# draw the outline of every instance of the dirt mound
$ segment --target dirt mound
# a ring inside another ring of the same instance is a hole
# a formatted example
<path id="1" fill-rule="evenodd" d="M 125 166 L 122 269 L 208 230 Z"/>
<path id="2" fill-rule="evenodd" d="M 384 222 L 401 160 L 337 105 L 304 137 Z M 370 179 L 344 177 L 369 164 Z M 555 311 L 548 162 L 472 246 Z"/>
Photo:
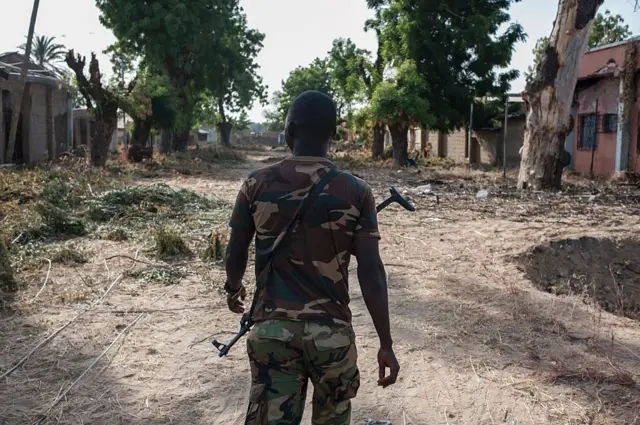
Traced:
<path id="1" fill-rule="evenodd" d="M 517 259 L 528 278 L 543 290 L 559 295 L 580 295 L 592 300 L 611 313 L 640 320 L 640 239 L 619 239 L 582 237 L 578 239 L 564 239 L 537 246 Z"/>

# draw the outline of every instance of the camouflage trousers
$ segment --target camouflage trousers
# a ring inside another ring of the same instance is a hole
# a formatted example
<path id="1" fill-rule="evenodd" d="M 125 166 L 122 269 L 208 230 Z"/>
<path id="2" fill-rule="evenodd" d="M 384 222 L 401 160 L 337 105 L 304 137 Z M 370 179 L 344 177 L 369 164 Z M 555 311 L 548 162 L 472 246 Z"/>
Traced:
<path id="1" fill-rule="evenodd" d="M 311 380 L 313 386 L 312 421 L 313 425 L 349 425 L 351 414 L 351 399 L 355 397 L 360 383 L 355 342 L 355 333 L 351 327 L 333 327 L 307 322 L 298 322 L 283 320 L 269 320 L 257 323 L 248 336 L 247 347 L 251 366 L 252 384 L 248 410 L 245 425 L 296 425 L 301 423 L 305 404 L 308 381 Z"/>

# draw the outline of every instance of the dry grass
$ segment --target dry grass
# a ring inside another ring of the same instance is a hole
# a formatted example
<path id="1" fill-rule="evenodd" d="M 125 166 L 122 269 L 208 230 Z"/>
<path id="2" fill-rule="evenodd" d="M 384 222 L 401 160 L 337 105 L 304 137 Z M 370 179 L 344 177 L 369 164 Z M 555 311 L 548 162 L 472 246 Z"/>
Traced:
<path id="1" fill-rule="evenodd" d="M 600 253 L 605 239 L 628 241 L 640 224 L 640 206 L 633 202 L 634 187 L 571 177 L 561 193 L 517 193 L 513 171 L 503 180 L 500 172 L 433 165 L 399 171 L 388 164 L 369 165 L 364 157 L 353 162 L 352 170 L 368 180 L 380 202 L 391 184 L 402 190 L 429 184 L 442 201 L 438 205 L 429 197 L 414 196 L 419 210 L 410 214 L 393 205 L 378 216 L 383 234 L 381 250 L 389 275 L 390 310 L 396 353 L 402 366 L 400 381 L 388 391 L 376 390 L 378 341 L 357 286 L 353 265 L 351 295 L 362 382 L 353 414 L 354 423 L 362 423 L 365 418 L 390 419 L 394 423 L 484 425 L 503 423 L 547 425 L 626 425 L 639 423 L 640 333 L 635 320 L 610 314 L 575 290 L 556 295 L 542 290 L 535 280 L 543 276 L 556 288 L 565 283 L 558 273 L 564 264 L 578 265 L 575 282 L 598 280 L 610 288 L 616 309 L 630 287 L 626 264 L 592 254 L 579 263 L 564 252 L 551 252 L 525 264 L 517 259 L 532 253 L 532 247 L 589 236 L 600 241 Z M 40 340 L 56 331 L 81 311 L 86 313 L 39 350 L 0 389 L 0 418 L 12 423 L 33 422 L 72 382 L 81 381 L 48 414 L 49 421 L 62 423 L 134 423 L 177 424 L 242 422 L 249 385 L 244 343 L 237 344 L 228 359 L 217 359 L 210 345 L 211 338 L 227 339 L 236 329 L 238 317 L 228 312 L 220 289 L 225 279 L 219 261 L 226 238 L 226 222 L 239 185 L 249 168 L 261 166 L 256 162 L 197 177 L 171 177 L 162 181 L 203 194 L 213 194 L 221 199 L 196 212 L 192 202 L 172 209 L 173 197 L 131 190 L 123 185 L 115 199 L 116 218 L 99 225 L 85 218 L 90 235 L 75 239 L 93 254 L 87 264 L 53 264 L 48 286 L 42 286 L 47 270 L 17 272 L 18 278 L 36 282 L 17 294 L 10 307 L 21 314 L 4 315 L 0 327 L 4 343 L 0 348 L 0 369 L 4 370 Z M 154 230 L 170 228 L 177 239 L 162 243 L 182 260 L 163 263 L 145 256 L 156 254 Z M 627 245 L 604 252 L 621 260 L 626 249 L 632 269 L 638 257 Z M 35 255 L 41 268 L 54 248 L 73 246 L 50 241 L 48 249 Z M 144 311 L 147 315 L 100 360 L 102 354 Z M 180 255 L 184 248 L 198 252 L 204 261 Z M 177 289 L 158 306 L 154 303 L 169 287 Z M 108 199 L 104 190 L 94 190 L 93 200 Z M 486 200 L 475 197 L 480 188 L 490 191 Z M 105 292 L 119 273 L 125 277 Z M 253 286 L 252 273 L 246 272 L 248 289 Z M 104 303 L 96 305 L 95 298 L 104 296 Z M 578 253 L 595 250 L 584 245 Z M 33 304 L 38 288 L 45 288 Z"/>

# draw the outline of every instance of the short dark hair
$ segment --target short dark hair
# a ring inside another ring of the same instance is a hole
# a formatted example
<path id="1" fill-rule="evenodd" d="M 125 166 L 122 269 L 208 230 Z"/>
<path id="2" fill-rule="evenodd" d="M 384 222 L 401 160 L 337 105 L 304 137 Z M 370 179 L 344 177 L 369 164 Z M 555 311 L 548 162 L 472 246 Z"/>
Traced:
<path id="1" fill-rule="evenodd" d="M 324 93 L 312 90 L 304 92 L 294 99 L 288 111 L 288 122 L 294 124 L 294 136 L 296 139 L 314 142 L 324 142 L 329 140 L 335 133 L 337 118 L 336 106 L 331 97 Z"/>

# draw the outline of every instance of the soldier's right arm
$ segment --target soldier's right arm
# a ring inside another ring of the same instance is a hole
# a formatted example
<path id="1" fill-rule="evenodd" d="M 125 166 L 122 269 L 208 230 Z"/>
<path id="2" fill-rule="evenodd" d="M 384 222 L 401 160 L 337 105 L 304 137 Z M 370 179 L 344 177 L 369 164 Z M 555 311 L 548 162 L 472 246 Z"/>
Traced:
<path id="1" fill-rule="evenodd" d="M 392 349 L 393 342 L 391 337 L 390 328 L 386 275 L 379 251 L 379 235 L 375 202 L 371 190 L 367 189 L 355 234 L 354 253 L 358 262 L 358 278 L 365 303 L 372 319 L 380 340 L 380 349 L 378 355 L 378 359 L 380 371 L 379 384 L 384 387 L 395 383 L 399 370 L 399 366 Z M 390 374 L 386 376 L 386 368 L 390 369 Z"/>

